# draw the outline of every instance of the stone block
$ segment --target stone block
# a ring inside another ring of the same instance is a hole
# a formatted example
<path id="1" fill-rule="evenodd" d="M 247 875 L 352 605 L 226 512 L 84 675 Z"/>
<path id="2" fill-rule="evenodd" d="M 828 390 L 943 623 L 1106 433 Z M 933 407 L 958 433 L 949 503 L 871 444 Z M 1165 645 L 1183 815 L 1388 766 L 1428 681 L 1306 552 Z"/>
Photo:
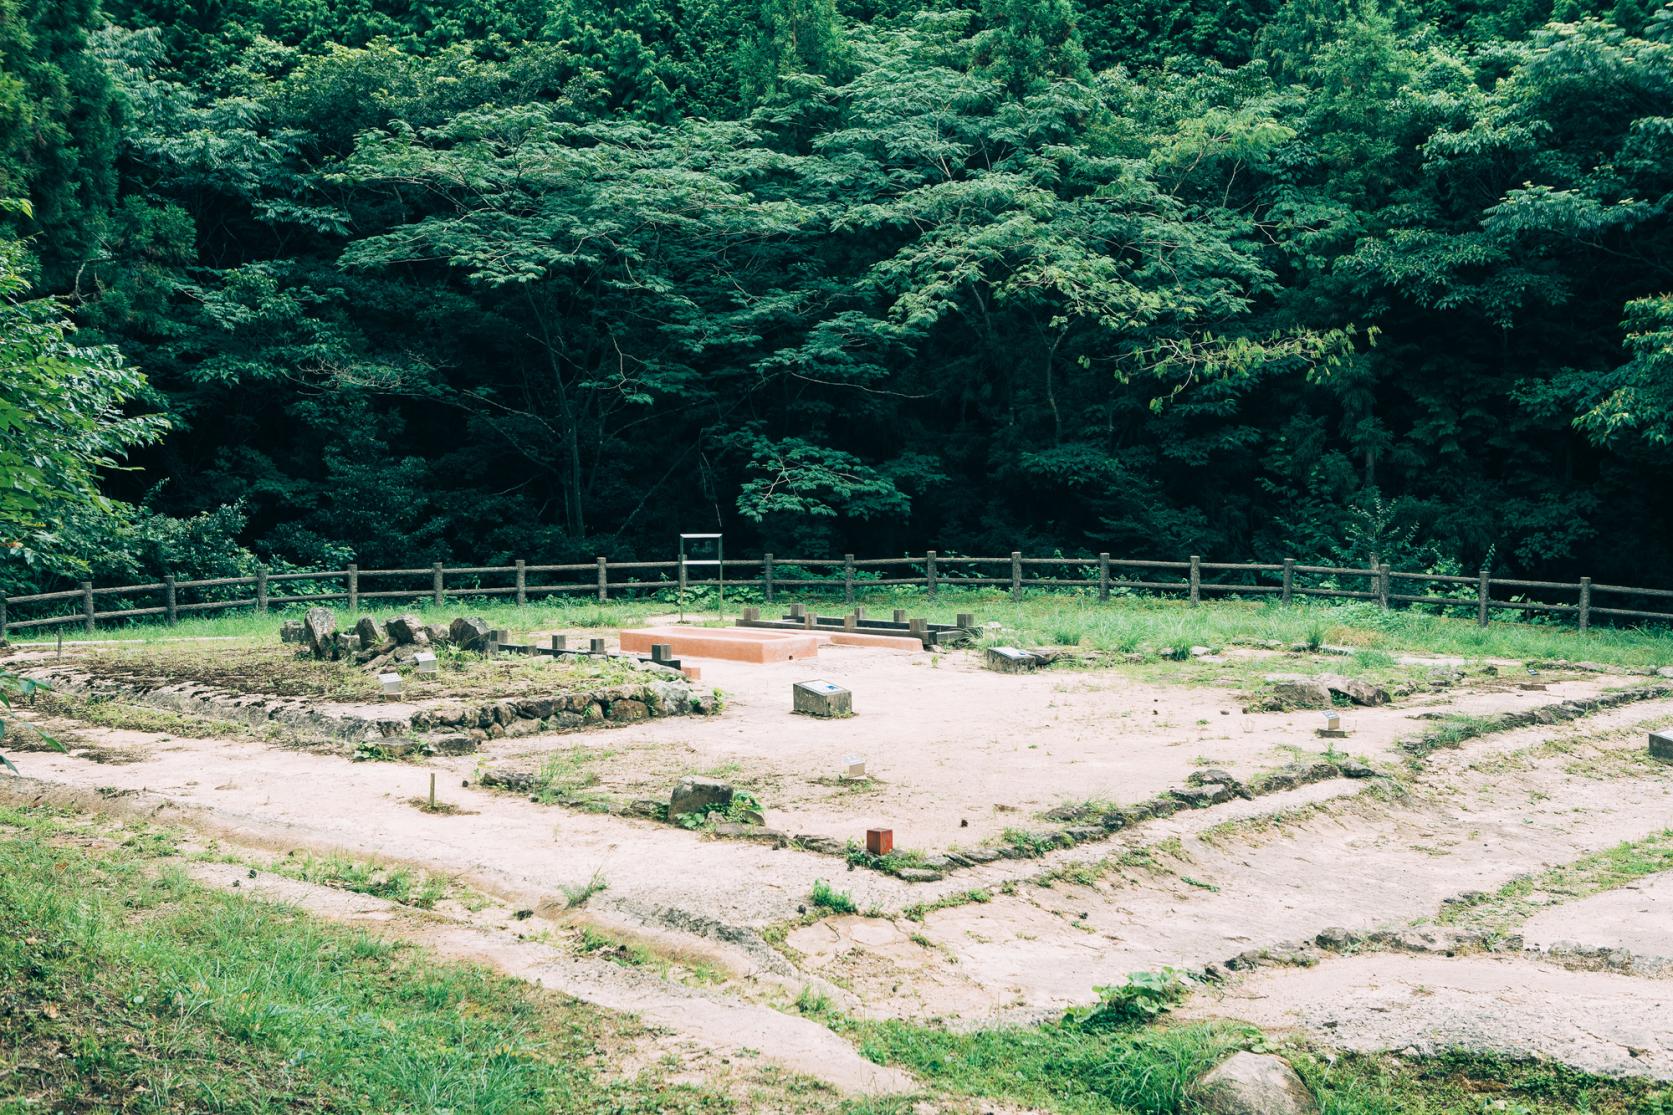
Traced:
<path id="1" fill-rule="evenodd" d="M 1301 709 L 1322 709 L 1331 707 L 1332 697 L 1330 688 L 1322 682 L 1312 678 L 1289 675 L 1276 675 L 1266 679 L 1271 683 L 1273 702 L 1282 708 Z"/>
<path id="2" fill-rule="evenodd" d="M 359 619 L 355 625 L 354 632 L 360 642 L 361 649 L 372 649 L 378 647 L 383 641 L 383 631 L 375 619 L 369 616 L 364 616 Z"/>
<path id="3" fill-rule="evenodd" d="M 1286 1061 L 1273 1055 L 1238 1051 L 1200 1079 L 1192 1090 L 1198 1107 L 1210 1115 L 1317 1115 L 1319 1108 L 1311 1093 Z"/>
<path id="4" fill-rule="evenodd" d="M 1648 751 L 1651 757 L 1664 761 L 1673 762 L 1673 729 L 1649 733 Z"/>
<path id="5" fill-rule="evenodd" d="M 302 644 L 308 642 L 307 628 L 302 622 L 293 620 L 283 623 L 280 630 L 280 636 L 282 644 Z"/>
<path id="6" fill-rule="evenodd" d="M 1017 673 L 1032 672 L 1039 664 L 1039 660 L 1035 655 L 1014 647 L 1001 646 L 988 648 L 986 655 L 986 665 L 988 669 L 1006 673 Z"/>
<path id="7" fill-rule="evenodd" d="M 404 612 L 385 623 L 385 629 L 390 637 L 400 644 L 410 644 L 416 641 L 418 632 L 423 628 L 422 620 L 415 614 Z"/>
<path id="8" fill-rule="evenodd" d="M 480 652 L 484 650 L 491 630 L 484 619 L 477 617 L 461 617 L 453 620 L 449 629 L 449 637 L 453 645 L 462 650 Z"/>
<path id="9" fill-rule="evenodd" d="M 336 629 L 335 615 L 329 608 L 314 607 L 306 612 L 303 622 L 305 630 L 305 643 L 316 657 L 325 657 L 330 653 Z"/>
<path id="10" fill-rule="evenodd" d="M 726 783 L 715 779 L 693 776 L 689 776 L 679 780 L 671 794 L 668 813 L 670 821 L 687 813 L 707 814 L 711 810 L 724 811 L 731 802 L 734 795 L 734 788 Z"/>
<path id="11" fill-rule="evenodd" d="M 793 712 L 823 718 L 847 717 L 853 715 L 851 691 L 828 681 L 815 680 L 795 683 L 793 687 Z"/>
<path id="12" fill-rule="evenodd" d="M 902 868 L 895 872 L 896 877 L 905 882 L 912 883 L 923 883 L 940 881 L 944 876 L 941 872 L 925 868 L 909 868 Z"/>

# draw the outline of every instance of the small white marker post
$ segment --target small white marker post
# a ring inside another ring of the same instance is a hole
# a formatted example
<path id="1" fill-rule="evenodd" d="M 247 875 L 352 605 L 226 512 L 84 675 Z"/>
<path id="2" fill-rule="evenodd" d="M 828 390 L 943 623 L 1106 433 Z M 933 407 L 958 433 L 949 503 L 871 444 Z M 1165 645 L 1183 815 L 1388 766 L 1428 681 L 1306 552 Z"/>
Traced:
<path id="1" fill-rule="evenodd" d="M 1342 719 L 1338 712 L 1333 710 L 1324 712 L 1325 727 L 1318 730 L 1318 735 L 1327 738 L 1346 738 L 1348 733 L 1342 725 Z"/>
<path id="2" fill-rule="evenodd" d="M 845 758 L 845 765 L 846 777 L 854 779 L 866 779 L 866 767 L 864 757 L 852 755 Z"/>
<path id="3" fill-rule="evenodd" d="M 397 673 L 383 673 L 378 676 L 383 699 L 387 700 L 400 695 L 401 687 L 401 676 Z"/>
<path id="4" fill-rule="evenodd" d="M 417 674 L 433 676 L 438 673 L 437 655 L 429 652 L 421 652 L 416 655 L 414 660 Z"/>

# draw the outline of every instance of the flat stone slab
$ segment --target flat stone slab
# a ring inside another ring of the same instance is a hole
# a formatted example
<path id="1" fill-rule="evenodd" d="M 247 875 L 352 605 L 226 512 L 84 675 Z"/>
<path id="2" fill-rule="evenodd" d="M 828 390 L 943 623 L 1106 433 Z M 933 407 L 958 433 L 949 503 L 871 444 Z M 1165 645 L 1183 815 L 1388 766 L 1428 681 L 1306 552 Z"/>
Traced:
<path id="1" fill-rule="evenodd" d="M 675 658 L 709 658 L 761 664 L 809 659 L 817 656 L 819 641 L 813 634 L 757 629 L 725 628 L 692 628 L 665 626 L 621 631 L 620 642 L 623 652 L 649 654 L 654 643 L 670 644 Z"/>
<path id="2" fill-rule="evenodd" d="M 1649 733 L 1648 747 L 1649 753 L 1652 757 L 1666 761 L 1673 762 L 1673 728 Z"/>
<path id="3" fill-rule="evenodd" d="M 910 651 L 922 651 L 924 647 L 922 641 L 915 637 L 829 631 L 818 633 L 822 641 L 834 645 Z"/>

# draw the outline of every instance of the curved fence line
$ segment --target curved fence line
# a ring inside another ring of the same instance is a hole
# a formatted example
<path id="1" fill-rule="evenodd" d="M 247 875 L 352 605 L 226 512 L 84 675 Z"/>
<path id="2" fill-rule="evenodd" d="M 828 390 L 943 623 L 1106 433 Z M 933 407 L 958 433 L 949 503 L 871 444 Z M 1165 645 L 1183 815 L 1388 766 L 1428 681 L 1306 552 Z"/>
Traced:
<path id="1" fill-rule="evenodd" d="M 1099 601 L 1130 591 L 1186 596 L 1194 605 L 1207 596 L 1275 596 L 1286 603 L 1299 597 L 1373 601 L 1382 608 L 1414 604 L 1473 612 L 1480 626 L 1488 626 L 1495 610 L 1569 617 L 1585 632 L 1595 618 L 1673 623 L 1673 611 L 1596 604 L 1594 596 L 1627 597 L 1621 604 L 1673 602 L 1673 590 L 1594 584 L 1590 578 L 1564 582 L 1495 578 L 1485 569 L 1475 577 L 1394 571 L 1384 562 L 1362 568 L 1282 563 L 1234 563 L 1116 558 L 1106 553 L 1083 557 L 967 556 L 931 552 L 887 558 L 794 558 L 726 559 L 723 564 L 679 560 L 611 562 L 601 555 L 593 563 L 450 566 L 362 570 L 354 563 L 341 570 L 271 573 L 261 568 L 254 575 L 112 586 L 82 582 L 77 589 L 0 598 L 0 634 L 76 624 L 93 633 L 100 621 L 161 618 L 171 625 L 183 614 L 249 607 L 261 612 L 284 605 L 343 603 L 356 612 L 363 601 L 424 600 L 441 607 L 452 597 L 511 596 L 519 606 L 536 597 L 581 594 L 603 601 L 628 593 L 709 587 L 758 588 L 766 604 L 790 589 L 841 589 L 846 603 L 868 587 L 919 586 L 932 598 L 943 588 L 999 587 L 1019 601 L 1029 591 L 1094 588 Z M 13 608 L 44 606 L 52 614 L 14 618 Z M 206 600 L 204 595 L 249 588 L 251 595 Z M 100 611 L 99 597 L 118 596 L 124 607 Z M 1521 598 L 1524 592 L 1562 595 L 1558 601 Z M 1518 599 L 1493 598 L 1494 589 L 1518 592 Z M 132 598 L 150 596 L 155 602 L 137 605 Z M 505 576 L 511 584 L 481 584 Z"/>

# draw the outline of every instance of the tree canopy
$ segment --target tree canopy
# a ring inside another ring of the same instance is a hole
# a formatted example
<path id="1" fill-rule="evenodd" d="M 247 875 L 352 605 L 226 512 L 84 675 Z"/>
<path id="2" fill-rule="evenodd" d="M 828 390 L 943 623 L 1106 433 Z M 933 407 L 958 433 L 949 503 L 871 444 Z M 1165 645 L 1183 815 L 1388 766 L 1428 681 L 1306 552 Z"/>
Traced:
<path id="1" fill-rule="evenodd" d="M 80 467 L 17 472 L 9 530 L 51 536 L 52 482 L 85 494 L 104 459 L 131 445 L 133 470 L 104 474 L 122 529 L 100 528 L 120 568 L 148 569 L 212 550 L 217 561 L 385 563 L 667 553 L 677 530 L 725 528 L 732 551 L 1043 551 L 1383 559 L 1416 568 L 1474 568 L 1666 582 L 1643 558 L 1673 539 L 1673 6 L 1573 0 L 1446 4 L 1415 0 L 967 0 L 474 0 L 449 4 L 386 0 L 0 0 L 0 191 L 33 198 L 37 218 L 7 217 L 15 268 L 68 302 L 7 302 L 7 353 L 32 342 L 79 364 L 59 402 Z M 0 587 L 45 583 L 85 557 L 0 567 Z M 73 311 L 81 348 L 51 323 Z"/>

